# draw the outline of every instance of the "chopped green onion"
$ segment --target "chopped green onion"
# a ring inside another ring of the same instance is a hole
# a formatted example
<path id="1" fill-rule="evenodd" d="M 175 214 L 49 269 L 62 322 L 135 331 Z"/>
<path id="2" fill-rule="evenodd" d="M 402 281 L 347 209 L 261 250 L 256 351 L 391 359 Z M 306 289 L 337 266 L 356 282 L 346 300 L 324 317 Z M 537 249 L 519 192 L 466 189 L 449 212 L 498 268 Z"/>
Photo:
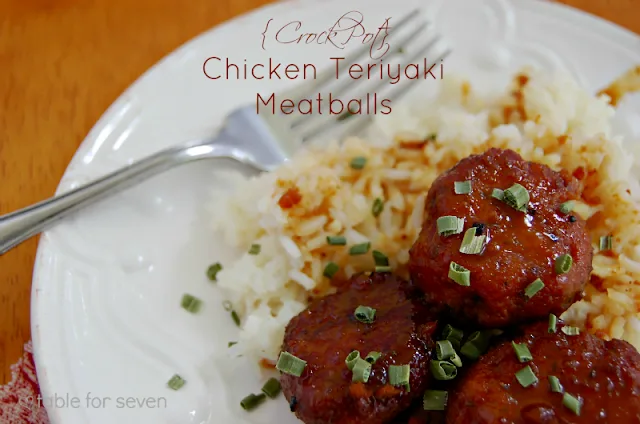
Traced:
<path id="1" fill-rule="evenodd" d="M 181 300 L 181 307 L 189 312 L 194 313 L 198 312 L 202 304 L 201 300 L 189 294 L 184 294 Z"/>
<path id="2" fill-rule="evenodd" d="M 410 389 L 410 367 L 409 363 L 404 365 L 390 365 L 388 370 L 389 376 L 389 383 L 393 386 L 404 386 L 408 392 Z"/>
<path id="3" fill-rule="evenodd" d="M 389 266 L 376 266 L 374 271 L 378 273 L 391 272 L 391 267 Z"/>
<path id="4" fill-rule="evenodd" d="M 234 310 L 231 311 L 231 316 L 235 324 L 239 327 L 241 323 L 238 313 Z"/>
<path id="5" fill-rule="evenodd" d="M 455 183 L 454 181 L 454 190 L 455 194 L 469 194 L 471 191 L 471 182 L 469 181 L 464 181 L 460 182 L 456 181 Z"/>
<path id="6" fill-rule="evenodd" d="M 477 331 L 472 333 L 467 340 L 460 349 L 460 353 L 464 356 L 472 360 L 478 359 L 488 348 L 490 340 L 491 335 L 489 331 Z"/>
<path id="7" fill-rule="evenodd" d="M 376 198 L 372 206 L 372 213 L 374 217 L 378 217 L 382 212 L 384 208 L 384 203 L 382 199 L 380 198 Z"/>
<path id="8" fill-rule="evenodd" d="M 572 256 L 568 254 L 563 254 L 556 259 L 555 264 L 555 272 L 558 274 L 563 274 L 568 272 L 571 268 L 573 260 L 572 261 Z"/>
<path id="9" fill-rule="evenodd" d="M 356 169 L 358 170 L 363 169 L 367 161 L 367 158 L 362 156 L 358 156 L 360 157 L 355 157 L 351 160 L 350 165 L 352 169 Z"/>
<path id="10" fill-rule="evenodd" d="M 464 219 L 453 216 L 443 216 L 438 218 L 436 222 L 437 226 L 438 233 L 443 236 L 448 236 L 461 233 L 463 229 L 464 225 Z"/>
<path id="11" fill-rule="evenodd" d="M 563 389 L 558 378 L 552 375 L 548 377 L 551 388 L 551 391 L 557 393 L 562 393 Z"/>
<path id="12" fill-rule="evenodd" d="M 217 281 L 217 274 L 223 269 L 222 265 L 218 262 L 208 267 L 206 274 L 210 281 Z"/>
<path id="13" fill-rule="evenodd" d="M 252 255 L 256 255 L 260 254 L 261 250 L 261 245 L 259 244 L 252 244 L 248 252 L 248 254 Z"/>
<path id="14" fill-rule="evenodd" d="M 352 370 L 356 362 L 360 357 L 360 355 L 359 351 L 355 350 L 349 354 L 345 360 L 345 363 L 348 369 Z"/>
<path id="15" fill-rule="evenodd" d="M 452 326 L 448 324 L 443 329 L 442 337 L 445 339 L 450 341 L 455 349 L 458 350 L 460 346 L 464 334 L 462 330 L 457 329 Z"/>
<path id="16" fill-rule="evenodd" d="M 459 368 L 463 366 L 462 360 L 456 352 L 454 352 L 454 355 L 450 360 L 455 366 Z"/>
<path id="17" fill-rule="evenodd" d="M 237 344 L 237 342 L 233 341 L 229 342 L 228 343 L 228 348 L 229 348 Z"/>
<path id="18" fill-rule="evenodd" d="M 357 320 L 363 323 L 370 324 L 374 322 L 375 317 L 376 309 L 366 306 L 359 305 L 355 310 L 354 315 Z"/>
<path id="19" fill-rule="evenodd" d="M 447 360 L 451 358 L 456 354 L 455 350 L 452 345 L 452 343 L 448 340 L 441 340 L 436 342 L 436 355 L 438 360 Z"/>
<path id="20" fill-rule="evenodd" d="M 559 209 L 561 213 L 566 215 L 572 211 L 574 207 L 574 202 L 572 201 L 568 201 L 561 204 Z"/>
<path id="21" fill-rule="evenodd" d="M 538 378 L 534 373 L 530 366 L 526 366 L 526 367 L 522 369 L 515 373 L 516 378 L 521 385 L 526 388 L 538 382 Z"/>
<path id="22" fill-rule="evenodd" d="M 533 360 L 533 358 L 531 353 L 526 344 L 522 343 L 518 344 L 512 341 L 512 345 L 518 358 L 519 362 L 524 363 Z"/>
<path id="23" fill-rule="evenodd" d="M 432 390 L 426 390 L 423 396 L 423 409 L 429 411 L 444 411 L 448 401 L 448 391 Z"/>
<path id="24" fill-rule="evenodd" d="M 261 390 L 264 394 L 273 399 L 277 397 L 281 390 L 281 386 L 279 380 L 275 378 L 270 378 L 263 386 Z"/>
<path id="25" fill-rule="evenodd" d="M 284 373 L 300 377 L 306 366 L 307 362 L 285 351 L 280 354 L 275 368 Z"/>
<path id="26" fill-rule="evenodd" d="M 346 245 L 347 242 L 345 237 L 343 236 L 327 236 L 326 239 L 328 244 L 331 245 Z"/>
<path id="27" fill-rule="evenodd" d="M 372 351 L 365 357 L 365 361 L 366 361 L 372 364 L 375 364 L 382 354 L 380 352 Z"/>
<path id="28" fill-rule="evenodd" d="M 450 264 L 448 275 L 449 278 L 458 284 L 462 286 L 470 286 L 470 271 L 458 264 L 452 261 Z"/>
<path id="29" fill-rule="evenodd" d="M 365 242 L 367 243 L 362 243 L 351 246 L 350 251 L 349 249 L 349 254 L 353 256 L 357 255 L 361 255 L 366 253 L 370 250 L 371 244 L 370 242 Z"/>
<path id="30" fill-rule="evenodd" d="M 550 314 L 549 316 L 548 327 L 548 332 L 551 333 L 555 333 L 557 330 L 557 318 L 554 314 Z"/>
<path id="31" fill-rule="evenodd" d="M 378 266 L 387 266 L 389 265 L 389 261 L 387 256 L 383 253 L 379 251 L 373 249 L 372 253 L 375 265 Z"/>
<path id="32" fill-rule="evenodd" d="M 251 394 L 242 399 L 240 403 L 242 408 L 247 411 L 250 411 L 256 408 L 265 401 L 267 395 L 263 394 L 254 395 L 256 394 Z"/>
<path id="33" fill-rule="evenodd" d="M 531 298 L 535 295 L 541 290 L 545 287 L 545 285 L 540 278 L 538 278 L 535 280 L 525 288 L 525 295 L 527 298 Z"/>
<path id="34" fill-rule="evenodd" d="M 568 326 L 563 326 L 561 329 L 561 331 L 565 334 L 569 336 L 573 336 L 578 335 L 580 334 L 580 330 L 578 327 Z"/>
<path id="35" fill-rule="evenodd" d="M 604 236 L 600 237 L 599 244 L 599 250 L 602 251 L 607 251 L 612 249 L 613 237 L 610 235 L 606 235 L 608 236 Z"/>
<path id="36" fill-rule="evenodd" d="M 530 200 L 530 196 L 528 192 L 522 185 L 516 183 L 504 191 L 504 202 L 515 209 L 521 211 L 526 211 L 526 207 Z"/>
<path id="37" fill-rule="evenodd" d="M 457 375 L 458 370 L 456 366 L 449 362 L 445 361 L 441 361 L 431 360 L 430 365 L 430 369 L 432 374 L 436 380 L 445 381 L 454 379 Z"/>
<path id="38" fill-rule="evenodd" d="M 435 141 L 437 137 L 437 133 L 432 133 L 430 134 L 426 137 L 427 142 L 428 141 Z"/>
<path id="39" fill-rule="evenodd" d="M 575 415 L 580 416 L 581 407 L 582 405 L 581 401 L 577 398 L 570 394 L 565 392 L 563 396 L 563 400 L 562 401 L 563 405 L 573 412 Z"/>
<path id="40" fill-rule="evenodd" d="M 361 382 L 366 383 L 370 376 L 371 372 L 372 364 L 361 358 L 358 358 L 355 362 L 352 371 L 352 382 Z"/>
<path id="41" fill-rule="evenodd" d="M 173 390 L 178 390 L 184 386 L 186 382 L 182 377 L 177 374 L 176 374 L 171 377 L 172 378 L 168 381 L 167 386 Z"/>
<path id="42" fill-rule="evenodd" d="M 496 199 L 502 201 L 504 201 L 504 191 L 500 189 L 493 189 L 492 194 L 491 196 Z"/>
<path id="43" fill-rule="evenodd" d="M 339 266 L 335 263 L 333 262 L 329 262 L 325 267 L 323 274 L 326 278 L 332 279 L 339 270 Z"/>
<path id="44" fill-rule="evenodd" d="M 476 227 L 471 227 L 465 232 L 459 251 L 465 254 L 478 254 L 482 252 L 483 245 L 487 235 L 476 236 Z"/>

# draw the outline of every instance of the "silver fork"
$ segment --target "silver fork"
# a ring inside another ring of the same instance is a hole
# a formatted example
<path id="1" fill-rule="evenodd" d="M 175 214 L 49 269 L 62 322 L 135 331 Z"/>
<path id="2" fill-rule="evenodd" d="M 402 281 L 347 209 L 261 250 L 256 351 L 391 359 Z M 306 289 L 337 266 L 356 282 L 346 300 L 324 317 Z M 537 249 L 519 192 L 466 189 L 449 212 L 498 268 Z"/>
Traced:
<path id="1" fill-rule="evenodd" d="M 370 123 L 370 117 L 363 115 L 353 115 L 346 119 L 331 118 L 328 114 L 312 115 L 256 114 L 253 104 L 235 110 L 228 115 L 221 130 L 212 137 L 163 150 L 78 188 L 0 217 L 0 254 L 3 254 L 20 243 L 41 232 L 63 218 L 89 205 L 171 168 L 198 160 L 214 158 L 233 160 L 260 172 L 271 171 L 284 162 L 304 143 L 317 138 L 330 130 L 335 130 L 337 139 L 360 132 Z M 389 33 L 388 41 L 400 46 L 406 46 L 414 40 L 420 40 L 419 47 L 409 54 L 404 62 L 410 63 L 426 57 L 435 47 L 439 36 L 425 37 L 426 21 L 421 20 L 419 11 L 415 10 L 399 20 Z M 312 93 L 322 92 L 335 78 L 334 69 L 327 69 L 317 74 L 317 79 L 280 94 L 285 98 L 297 100 L 309 97 Z M 389 80 L 382 79 L 374 82 L 354 84 L 354 80 L 341 80 L 332 91 L 337 97 L 358 85 L 358 94 L 349 97 L 363 99 L 367 93 L 380 90 Z M 359 61 L 369 53 L 371 47 L 365 43 L 346 59 L 343 69 Z M 393 85 L 386 97 L 396 101 L 407 92 L 411 86 L 410 81 Z M 410 28 L 412 21 L 416 27 L 401 38 L 396 37 L 395 30 Z M 448 55 L 450 51 L 445 49 L 430 63 L 436 63 Z M 400 49 L 390 49 L 385 58 L 401 55 Z M 368 62 L 374 63 L 369 57 Z"/>

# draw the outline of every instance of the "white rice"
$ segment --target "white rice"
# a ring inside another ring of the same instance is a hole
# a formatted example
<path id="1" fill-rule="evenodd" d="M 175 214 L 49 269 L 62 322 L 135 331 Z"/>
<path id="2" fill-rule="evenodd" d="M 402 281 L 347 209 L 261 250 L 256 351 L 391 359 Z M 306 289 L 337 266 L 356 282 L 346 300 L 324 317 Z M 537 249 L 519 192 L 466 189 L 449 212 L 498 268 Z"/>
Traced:
<path id="1" fill-rule="evenodd" d="M 640 315 L 637 311 L 640 299 L 640 222 L 637 176 L 633 156 L 624 149 L 621 138 L 612 136 L 611 120 L 615 111 L 604 95 L 597 98 L 583 89 L 570 76 L 527 70 L 528 79 L 522 88 L 523 75 L 517 76 L 507 91 L 494 96 L 477 95 L 464 80 L 452 78 L 443 81 L 442 91 L 424 108 L 424 98 L 418 103 L 395 107 L 393 113 L 378 120 L 376 133 L 385 143 L 372 143 L 354 138 L 301 152 L 276 172 L 238 182 L 230 194 L 216 193 L 216 207 L 213 211 L 213 227 L 223 235 L 225 242 L 246 251 L 252 243 L 263 246 L 259 255 L 244 254 L 237 262 L 224 264 L 217 283 L 242 317 L 239 343 L 235 351 L 260 359 L 276 360 L 287 322 L 305 308 L 310 297 L 326 295 L 334 290 L 323 273 L 329 261 L 340 265 L 339 278 L 349 277 L 356 272 L 373 269 L 372 255 L 348 256 L 349 245 L 366 242 L 388 255 L 394 272 L 406 274 L 408 251 L 420 229 L 426 192 L 436 177 L 464 157 L 495 147 L 514 149 L 526 159 L 586 175 L 582 204 L 575 209 L 586 220 L 597 253 L 599 236 L 613 234 L 613 254 L 595 253 L 593 264 L 595 276 L 587 287 L 585 299 L 572 306 L 563 316 L 569 322 L 607 338 L 623 338 L 640 349 Z M 279 204 L 281 197 L 295 188 L 301 196 L 300 202 L 291 208 L 282 208 Z M 328 246 L 327 235 L 344 235 L 348 246 Z M 349 166 L 351 159 L 358 156 L 367 157 L 365 169 L 355 171 Z M 384 207 L 378 218 L 372 215 L 372 206 L 377 198 L 384 199 Z M 418 147 L 408 140 L 423 140 L 431 134 L 437 134 L 436 139 Z"/>

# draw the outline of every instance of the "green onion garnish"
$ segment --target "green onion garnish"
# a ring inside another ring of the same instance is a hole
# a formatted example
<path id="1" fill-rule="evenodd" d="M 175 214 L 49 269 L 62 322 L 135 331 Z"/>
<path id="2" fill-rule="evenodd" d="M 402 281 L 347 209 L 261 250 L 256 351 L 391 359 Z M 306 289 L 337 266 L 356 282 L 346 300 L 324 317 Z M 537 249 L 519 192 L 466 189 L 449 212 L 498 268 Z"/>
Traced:
<path id="1" fill-rule="evenodd" d="M 360 357 L 360 355 L 359 351 L 355 350 L 349 354 L 345 360 L 346 367 L 350 370 L 352 370 L 356 362 Z"/>
<path id="2" fill-rule="evenodd" d="M 515 209 L 521 211 L 526 211 L 526 207 L 529 202 L 530 198 L 528 191 L 521 185 L 516 183 L 504 191 L 504 202 Z"/>
<path id="3" fill-rule="evenodd" d="M 526 388 L 538 382 L 538 378 L 534 373 L 530 366 L 526 366 L 526 367 L 522 369 L 515 373 L 516 378 L 521 385 Z"/>
<path id="4" fill-rule="evenodd" d="M 613 237 L 610 235 L 606 235 L 608 236 L 604 236 L 600 237 L 599 244 L 599 250 L 602 251 L 607 251 L 612 249 Z"/>
<path id="5" fill-rule="evenodd" d="M 393 386 L 404 386 L 408 392 L 410 389 L 410 367 L 409 363 L 404 365 L 390 365 L 388 370 L 389 378 L 389 383 Z"/>
<path id="6" fill-rule="evenodd" d="M 574 207 L 574 202 L 572 201 L 568 201 L 561 204 L 559 209 L 561 213 L 566 215 L 572 211 Z"/>
<path id="7" fill-rule="evenodd" d="M 572 263 L 572 256 L 568 254 L 563 254 L 556 259 L 555 264 L 555 272 L 558 274 L 562 274 L 567 273 L 571 269 Z"/>
<path id="8" fill-rule="evenodd" d="M 276 369 L 284 373 L 292 375 L 298 377 L 300 377 L 306 366 L 307 362 L 294 356 L 287 352 L 281 352 L 281 353 L 276 364 Z"/>
<path id="9" fill-rule="evenodd" d="M 452 343 L 448 340 L 441 340 L 436 342 L 436 355 L 438 360 L 447 360 L 453 357 L 456 353 L 455 349 L 453 348 Z"/>
<path id="10" fill-rule="evenodd" d="M 208 267 L 206 274 L 210 281 L 217 281 L 217 274 L 221 271 L 223 267 L 220 263 L 216 263 Z"/>
<path id="11" fill-rule="evenodd" d="M 458 370 L 456 366 L 450 362 L 444 361 L 430 360 L 430 369 L 432 374 L 436 380 L 445 381 L 454 379 L 457 375 Z"/>
<path id="12" fill-rule="evenodd" d="M 229 342 L 228 343 L 228 348 L 229 348 L 237 344 L 237 342 L 233 341 Z"/>
<path id="13" fill-rule="evenodd" d="M 258 255 L 261 251 L 261 245 L 259 244 L 252 244 L 249 249 L 248 254 L 253 255 Z"/>
<path id="14" fill-rule="evenodd" d="M 463 338 L 463 331 L 455 328 L 447 323 L 443 330 L 442 337 L 445 339 L 450 341 L 455 349 L 458 350 L 460 347 L 461 342 Z"/>
<path id="15" fill-rule="evenodd" d="M 582 407 L 581 401 L 577 398 L 570 394 L 565 392 L 563 396 L 563 400 L 562 401 L 563 405 L 572 411 L 575 415 L 580 416 L 581 405 Z"/>
<path id="16" fill-rule="evenodd" d="M 263 386 L 261 390 L 264 394 L 273 399 L 277 397 L 281 390 L 281 386 L 279 380 L 275 378 L 270 378 Z"/>
<path id="17" fill-rule="evenodd" d="M 352 382 L 361 382 L 366 383 L 370 376 L 371 372 L 372 364 L 361 358 L 358 358 L 355 362 L 352 371 Z"/>
<path id="18" fill-rule="evenodd" d="M 478 359 L 488 348 L 490 340 L 491 334 L 489 331 L 476 331 L 470 335 L 466 342 L 461 346 L 460 352 L 462 355 L 472 360 Z"/>
<path id="19" fill-rule="evenodd" d="M 460 182 L 456 181 L 455 183 L 454 181 L 454 190 L 455 194 L 469 194 L 471 191 L 471 182 L 469 181 L 464 181 Z"/>
<path id="20" fill-rule="evenodd" d="M 448 275 L 449 278 L 458 284 L 462 286 L 470 286 L 470 271 L 458 264 L 452 261 L 450 264 Z"/>
<path id="21" fill-rule="evenodd" d="M 359 305 L 355 310 L 354 316 L 357 320 L 363 323 L 369 324 L 373 323 L 375 317 L 376 309 L 366 306 Z"/>
<path id="22" fill-rule="evenodd" d="M 358 156 L 360 157 L 355 157 L 351 160 L 350 164 L 350 168 L 359 170 L 363 169 L 367 161 L 367 158 L 362 156 Z"/>
<path id="23" fill-rule="evenodd" d="M 512 345 L 516 354 L 518 358 L 519 362 L 524 363 L 533 360 L 532 354 L 531 353 L 526 344 L 523 343 L 519 344 L 512 341 Z"/>
<path id="24" fill-rule="evenodd" d="M 378 217 L 382 212 L 384 208 L 384 203 L 382 199 L 380 198 L 376 198 L 373 203 L 372 208 L 372 213 L 374 217 Z"/>
<path id="25" fill-rule="evenodd" d="M 339 266 L 335 263 L 333 262 L 329 262 L 325 267 L 324 271 L 323 272 L 323 276 L 328 277 L 326 278 L 332 279 L 339 270 Z"/>
<path id="26" fill-rule="evenodd" d="M 432 390 L 426 390 L 423 397 L 423 409 L 429 411 L 444 411 L 448 401 L 448 391 Z"/>
<path id="27" fill-rule="evenodd" d="M 568 326 L 563 326 L 561 329 L 561 331 L 565 334 L 569 336 L 575 336 L 580 334 L 580 330 L 578 327 Z"/>
<path id="28" fill-rule="evenodd" d="M 454 354 L 452 358 L 450 358 L 450 362 L 452 362 L 455 366 L 459 368 L 463 366 L 462 360 L 456 352 L 454 352 Z"/>
<path id="29" fill-rule="evenodd" d="M 548 377 L 551 388 L 551 391 L 557 393 L 562 393 L 563 389 L 558 378 L 552 375 Z"/>
<path id="30" fill-rule="evenodd" d="M 389 265 L 389 261 L 387 256 L 383 253 L 377 250 L 373 250 L 372 253 L 375 265 L 378 266 L 387 266 Z"/>
<path id="31" fill-rule="evenodd" d="M 370 250 L 371 244 L 370 242 L 365 242 L 367 243 L 362 243 L 351 246 L 349 253 L 352 256 L 365 254 Z"/>
<path id="32" fill-rule="evenodd" d="M 330 245 L 346 245 L 346 238 L 343 236 L 327 236 L 327 243 Z"/>
<path id="33" fill-rule="evenodd" d="M 502 201 L 504 201 L 504 191 L 500 189 L 493 189 L 492 192 L 491 196 L 496 199 Z"/>
<path id="34" fill-rule="evenodd" d="M 231 313 L 232 320 L 233 320 L 235 324 L 239 327 L 241 325 L 241 321 L 238 314 L 235 310 L 232 310 Z"/>
<path id="35" fill-rule="evenodd" d="M 541 279 L 537 278 L 525 288 L 525 295 L 527 298 L 531 298 L 544 288 L 545 286 Z"/>
<path id="36" fill-rule="evenodd" d="M 478 254 L 482 252 L 482 250 L 486 237 L 485 233 L 479 236 L 476 236 L 476 227 L 471 227 L 465 232 L 459 251 L 465 254 Z"/>
<path id="37" fill-rule="evenodd" d="M 557 330 L 557 318 L 554 314 L 550 314 L 549 316 L 548 327 L 548 332 L 551 333 L 555 333 Z"/>
<path id="38" fill-rule="evenodd" d="M 380 358 L 382 354 L 380 352 L 372 351 L 365 357 L 365 361 L 366 361 L 372 364 L 376 364 L 374 363 Z"/>
<path id="39" fill-rule="evenodd" d="M 391 267 L 389 266 L 376 266 L 374 271 L 378 273 L 391 272 Z"/>
<path id="40" fill-rule="evenodd" d="M 181 300 L 181 307 L 191 313 L 197 313 L 202 305 L 202 301 L 194 296 L 185 293 Z"/>
<path id="41" fill-rule="evenodd" d="M 167 386 L 173 390 L 178 390 L 184 386 L 186 382 L 182 377 L 177 374 L 176 374 L 171 377 L 172 378 L 168 381 Z"/>
<path id="42" fill-rule="evenodd" d="M 464 219 L 453 216 L 442 216 L 437 219 L 437 229 L 439 234 L 443 236 L 448 236 L 461 233 L 463 229 L 464 225 Z"/>
<path id="43" fill-rule="evenodd" d="M 266 395 L 262 393 L 257 395 L 255 394 L 251 394 L 242 399 L 240 403 L 241 407 L 246 411 L 250 411 L 256 408 L 265 401 Z"/>

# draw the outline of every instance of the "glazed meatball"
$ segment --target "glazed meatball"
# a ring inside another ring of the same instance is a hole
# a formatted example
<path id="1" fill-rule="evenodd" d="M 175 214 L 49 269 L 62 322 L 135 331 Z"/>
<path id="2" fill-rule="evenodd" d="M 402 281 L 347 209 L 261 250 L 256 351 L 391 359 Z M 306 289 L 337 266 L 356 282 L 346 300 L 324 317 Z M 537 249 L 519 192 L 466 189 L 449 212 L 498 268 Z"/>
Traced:
<path id="1" fill-rule="evenodd" d="M 549 333 L 547 323 L 541 322 L 525 328 L 522 335 L 513 341 L 527 346 L 533 359 L 525 363 L 520 362 L 510 341 L 503 342 L 492 349 L 471 366 L 449 398 L 446 424 L 497 424 L 504 423 L 523 424 L 604 423 L 627 424 L 640 422 L 640 355 L 632 345 L 620 340 L 605 341 L 591 334 L 565 335 L 559 324 L 555 333 Z M 516 373 L 528 365 L 538 380 L 526 388 L 516 379 Z M 579 401 L 581 405 L 578 414 L 563 404 L 564 392 Z M 550 380 L 551 375 L 558 379 L 562 392 L 552 392 Z"/>
<path id="2" fill-rule="evenodd" d="M 569 174 L 556 172 L 544 165 L 525 161 L 512 150 L 491 149 L 483 154 L 466 158 L 435 180 L 428 193 L 425 205 L 425 220 L 419 237 L 411 249 L 409 267 L 414 282 L 423 289 L 428 300 L 448 308 L 454 317 L 485 327 L 499 327 L 531 321 L 554 313 L 559 315 L 582 296 L 582 291 L 591 271 L 593 251 L 582 218 L 560 210 L 562 203 L 578 198 L 578 184 Z M 515 185 L 523 186 L 530 198 L 517 209 L 515 204 L 494 197 Z M 464 220 L 462 231 L 452 235 L 441 235 L 438 230 L 438 217 L 453 216 Z M 486 237 L 479 254 L 460 253 L 461 246 L 466 233 L 474 227 L 471 236 Z M 452 262 L 470 271 L 468 285 L 457 284 L 449 275 Z M 556 269 L 556 259 L 569 254 L 572 264 L 567 273 L 559 273 Z M 467 194 L 455 194 L 454 183 L 470 181 L 471 191 Z M 545 285 L 530 298 L 525 289 L 538 279 Z"/>
<path id="3" fill-rule="evenodd" d="M 314 301 L 307 309 L 291 320 L 286 329 L 282 351 L 308 362 L 300 377 L 285 373 L 281 374 L 282 389 L 297 417 L 306 423 L 354 424 L 359 423 L 386 423 L 409 406 L 414 399 L 422 396 L 429 379 L 429 360 L 434 343 L 432 337 L 436 328 L 435 315 L 421 299 L 421 293 L 405 281 L 388 273 L 355 276 L 339 292 Z M 371 352 L 378 352 L 382 355 L 374 362 L 367 382 L 352 382 L 353 374 L 344 361 L 352 351 L 358 351 L 362 360 Z M 389 365 L 408 365 L 410 369 L 409 387 L 391 385 L 389 379 Z M 360 305 L 376 309 L 373 323 L 363 323 L 355 317 L 355 311 Z"/>

